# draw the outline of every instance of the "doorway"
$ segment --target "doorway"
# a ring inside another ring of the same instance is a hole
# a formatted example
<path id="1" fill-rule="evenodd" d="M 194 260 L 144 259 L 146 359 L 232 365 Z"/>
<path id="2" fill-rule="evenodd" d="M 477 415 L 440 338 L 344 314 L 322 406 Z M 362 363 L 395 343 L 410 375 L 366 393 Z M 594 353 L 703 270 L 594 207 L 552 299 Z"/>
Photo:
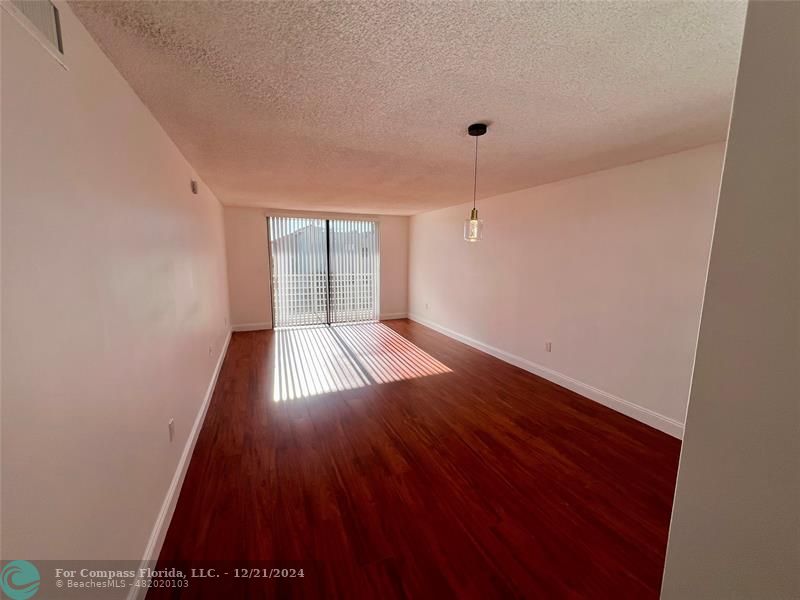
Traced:
<path id="1" fill-rule="evenodd" d="M 270 252 L 273 322 L 275 328 L 370 321 L 379 320 L 379 245 L 377 221 L 367 220 L 323 219 L 292 217 L 268 217 Z"/>

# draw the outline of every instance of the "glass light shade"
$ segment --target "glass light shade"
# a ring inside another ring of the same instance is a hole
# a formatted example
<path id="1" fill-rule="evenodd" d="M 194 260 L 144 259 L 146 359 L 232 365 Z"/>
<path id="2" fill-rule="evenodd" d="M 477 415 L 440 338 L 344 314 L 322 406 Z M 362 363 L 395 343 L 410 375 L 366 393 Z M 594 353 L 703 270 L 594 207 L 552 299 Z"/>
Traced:
<path id="1" fill-rule="evenodd" d="M 465 220 L 464 225 L 464 239 L 469 242 L 476 242 L 482 240 L 483 224 L 483 220 L 478 218 L 478 213 L 476 209 L 472 209 L 471 214 L 469 219 Z"/>

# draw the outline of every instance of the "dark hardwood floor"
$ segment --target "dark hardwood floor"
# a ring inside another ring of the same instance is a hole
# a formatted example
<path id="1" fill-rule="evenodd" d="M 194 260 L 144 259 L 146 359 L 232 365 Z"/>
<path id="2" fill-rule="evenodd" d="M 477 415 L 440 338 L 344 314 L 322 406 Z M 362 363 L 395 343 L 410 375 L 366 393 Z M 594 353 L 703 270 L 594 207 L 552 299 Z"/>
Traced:
<path id="1" fill-rule="evenodd" d="M 185 589 L 151 589 L 148 598 L 300 597 L 339 598 L 656 598 L 659 592 L 680 444 L 677 440 L 567 390 L 410 321 L 402 320 L 345 329 L 234 333 L 161 554 L 160 566 L 215 568 L 216 578 L 191 579 Z M 303 569 L 303 578 L 234 578 L 235 569 L 245 567 Z"/>

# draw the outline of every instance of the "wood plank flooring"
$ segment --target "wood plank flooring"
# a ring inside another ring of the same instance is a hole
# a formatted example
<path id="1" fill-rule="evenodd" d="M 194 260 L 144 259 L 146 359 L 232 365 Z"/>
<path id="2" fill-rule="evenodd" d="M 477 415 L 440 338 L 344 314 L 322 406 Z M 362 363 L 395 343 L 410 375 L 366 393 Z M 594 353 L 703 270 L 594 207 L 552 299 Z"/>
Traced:
<path id="1" fill-rule="evenodd" d="M 151 589 L 148 598 L 510 598 L 656 598 L 659 592 L 680 445 L 679 441 L 598 404 L 411 321 L 399 319 L 358 330 L 234 333 L 162 550 L 159 566 L 216 567 L 218 578 L 191 579 L 185 589 Z M 250 565 L 303 570 L 303 578 L 233 578 L 234 569 Z"/>

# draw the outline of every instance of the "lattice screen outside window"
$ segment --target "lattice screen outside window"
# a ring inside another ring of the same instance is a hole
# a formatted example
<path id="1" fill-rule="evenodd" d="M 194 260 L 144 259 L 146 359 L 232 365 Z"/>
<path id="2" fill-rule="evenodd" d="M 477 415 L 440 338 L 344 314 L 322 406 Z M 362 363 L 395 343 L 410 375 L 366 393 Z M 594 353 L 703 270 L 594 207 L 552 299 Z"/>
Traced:
<path id="1" fill-rule="evenodd" d="M 274 327 L 291 327 L 330 323 L 340 323 L 378 320 L 379 314 L 379 243 L 377 222 L 364 220 L 329 220 L 293 217 L 269 217 L 269 223 Z"/>

